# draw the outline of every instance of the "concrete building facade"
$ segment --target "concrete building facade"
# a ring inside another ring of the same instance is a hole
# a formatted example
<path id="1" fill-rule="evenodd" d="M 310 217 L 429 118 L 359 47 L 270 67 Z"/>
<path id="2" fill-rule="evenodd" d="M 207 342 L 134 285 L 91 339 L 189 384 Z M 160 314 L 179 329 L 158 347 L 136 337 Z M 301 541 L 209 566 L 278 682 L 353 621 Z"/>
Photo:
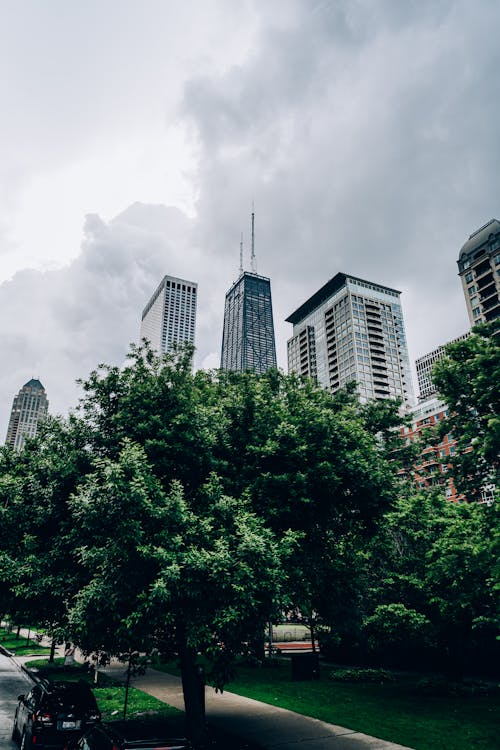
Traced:
<path id="1" fill-rule="evenodd" d="M 492 321 L 500 316 L 500 222 L 492 218 L 488 223 L 481 227 L 472 234 L 462 248 L 457 262 L 462 284 L 471 326 Z"/>
<path id="2" fill-rule="evenodd" d="M 445 356 L 445 350 L 448 343 L 454 343 L 469 337 L 470 331 L 462 335 L 426 354 L 419 358 L 415 362 L 419 392 L 419 400 L 424 400 L 436 393 L 437 390 L 432 381 L 432 371 L 436 362 Z"/>
<path id="3" fill-rule="evenodd" d="M 270 279 L 253 272 L 244 271 L 226 293 L 221 356 L 221 369 L 236 371 L 250 371 L 261 373 L 277 367 Z"/>
<path id="4" fill-rule="evenodd" d="M 26 438 L 35 436 L 40 422 L 48 415 L 48 401 L 44 387 L 38 379 L 31 379 L 25 384 L 14 398 L 7 433 L 6 444 L 17 450 L 23 450 Z"/>
<path id="5" fill-rule="evenodd" d="M 293 324 L 293 334 L 287 343 L 288 371 L 313 378 L 322 386 L 334 392 L 351 381 L 356 381 L 360 400 L 367 401 L 372 399 L 401 398 L 406 409 L 410 408 L 414 401 L 409 360 L 399 291 L 339 272 L 285 320 Z"/>
<path id="6" fill-rule="evenodd" d="M 140 336 L 149 340 L 153 348 L 160 354 L 172 351 L 175 346 L 188 342 L 194 345 L 195 337 L 196 314 L 197 304 L 197 283 L 170 276 L 165 276 L 155 291 L 142 313 Z"/>

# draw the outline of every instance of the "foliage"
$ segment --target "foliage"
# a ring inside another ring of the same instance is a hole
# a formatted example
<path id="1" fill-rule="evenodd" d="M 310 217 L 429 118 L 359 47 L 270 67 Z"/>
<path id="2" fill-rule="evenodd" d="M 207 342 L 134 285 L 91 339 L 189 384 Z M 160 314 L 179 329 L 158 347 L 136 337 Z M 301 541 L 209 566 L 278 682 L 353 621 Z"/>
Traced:
<path id="1" fill-rule="evenodd" d="M 426 677 L 419 680 L 416 685 L 416 692 L 420 694 L 431 696 L 459 696 L 490 695 L 499 697 L 500 689 L 498 685 L 478 680 L 469 680 L 458 682 L 453 682 L 437 677 Z"/>
<path id="2" fill-rule="evenodd" d="M 436 363 L 433 373 L 433 380 L 448 405 L 450 414 L 441 427 L 442 432 L 452 433 L 457 443 L 457 451 L 452 461 L 455 481 L 460 490 L 470 499 L 479 498 L 483 485 L 492 483 L 498 486 L 500 439 L 500 397 L 498 385 L 500 381 L 500 348 L 498 322 L 474 327 L 468 338 L 448 345 L 446 349 L 446 357 Z"/>
<path id="3" fill-rule="evenodd" d="M 285 612 L 300 615 L 312 628 L 325 625 L 340 640 L 349 638 L 365 648 L 384 642 L 396 647 L 408 639 L 447 644 L 465 642 L 477 628 L 493 627 L 496 615 L 493 593 L 495 550 L 500 545 L 497 523 L 497 508 L 455 508 L 433 493 L 408 494 L 398 483 L 400 447 L 397 403 L 361 405 L 351 390 L 331 395 L 308 380 L 276 373 L 191 372 L 191 349 L 158 358 L 147 346 L 132 347 L 126 367 L 99 366 L 84 383 L 78 414 L 66 421 L 50 420 L 20 455 L 6 449 L 0 452 L 0 593 L 4 610 L 44 625 L 53 636 L 70 639 L 103 663 L 113 654 L 130 663 L 133 653 L 176 655 L 180 663 L 188 720 L 193 728 L 203 727 L 196 660 L 199 652 L 208 658 L 214 685 L 222 687 L 235 654 L 263 647 L 264 624 Z"/>
<path id="4" fill-rule="evenodd" d="M 383 669 L 365 668 L 353 668 L 347 669 L 335 669 L 330 671 L 329 674 L 330 679 L 341 682 L 372 682 L 379 683 L 394 682 L 395 678 L 393 674 L 387 670 Z"/>
<path id="5" fill-rule="evenodd" d="M 5 449 L 0 459 L 3 471 L 0 482 L 6 497 L 0 509 L 0 526 L 3 544 L 0 559 L 0 580 L 9 581 L 9 597 L 7 609 L 16 621 L 28 624 L 35 622 L 52 635 L 58 633 L 61 640 L 65 637 L 67 603 L 79 585 L 78 572 L 69 540 L 72 522 L 68 507 L 68 500 L 82 474 L 89 465 L 83 426 L 76 420 L 49 419 L 44 422 L 36 439 L 28 440 L 22 454 Z"/>
<path id="6" fill-rule="evenodd" d="M 473 638 L 483 628 L 498 627 L 498 607 L 494 592 L 492 573 L 495 565 L 494 551 L 489 536 L 493 518 L 498 509 L 476 504 L 455 504 L 447 502 L 438 492 L 425 491 L 401 496 L 381 527 L 369 549 L 370 593 L 372 608 L 365 620 L 366 633 L 374 645 L 384 643 L 392 649 L 410 642 L 413 648 L 432 644 L 447 651 L 447 669 L 460 679 L 467 651 Z"/>
<path id="7" fill-rule="evenodd" d="M 414 644 L 427 641 L 431 625 L 429 619 L 423 614 L 401 603 L 379 604 L 370 616 L 365 619 L 364 625 L 370 646 L 376 649 L 388 643 L 401 645 L 410 641 Z"/>

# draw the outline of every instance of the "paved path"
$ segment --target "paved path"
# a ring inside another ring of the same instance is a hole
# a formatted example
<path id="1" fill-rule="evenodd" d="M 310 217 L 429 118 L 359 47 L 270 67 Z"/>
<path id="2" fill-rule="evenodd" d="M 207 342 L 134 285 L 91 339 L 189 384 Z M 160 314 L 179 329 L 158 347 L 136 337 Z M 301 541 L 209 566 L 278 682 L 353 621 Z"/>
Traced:
<path id="1" fill-rule="evenodd" d="M 301 715 L 292 711 L 276 707 L 234 694 L 230 692 L 218 693 L 211 687 L 206 687 L 206 712 L 208 722 L 219 728 L 259 745 L 267 750 L 412 750 L 403 746 L 371 737 L 367 735 Z M 184 706 L 181 682 L 180 678 L 150 668 L 146 674 L 133 680 L 133 686 L 183 711 Z M 103 671 L 117 679 L 124 679 L 124 666 L 112 664 Z"/>

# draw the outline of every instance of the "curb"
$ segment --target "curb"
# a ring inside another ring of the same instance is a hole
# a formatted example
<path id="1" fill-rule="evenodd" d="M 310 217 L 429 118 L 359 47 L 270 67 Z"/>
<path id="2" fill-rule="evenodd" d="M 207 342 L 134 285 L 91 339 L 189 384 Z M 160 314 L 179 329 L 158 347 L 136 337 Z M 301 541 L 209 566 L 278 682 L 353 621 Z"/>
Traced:
<path id="1" fill-rule="evenodd" d="M 4 647 L 5 646 L 0 645 L 0 653 L 10 658 L 16 657 L 15 656 L 15 654 Z"/>
<path id="2" fill-rule="evenodd" d="M 18 669 L 26 674 L 32 681 L 36 683 L 40 681 L 40 679 L 28 669 L 25 665 L 21 664 L 17 661 L 16 654 L 7 650 L 4 646 L 0 645 L 0 653 L 9 658 L 14 662 Z"/>

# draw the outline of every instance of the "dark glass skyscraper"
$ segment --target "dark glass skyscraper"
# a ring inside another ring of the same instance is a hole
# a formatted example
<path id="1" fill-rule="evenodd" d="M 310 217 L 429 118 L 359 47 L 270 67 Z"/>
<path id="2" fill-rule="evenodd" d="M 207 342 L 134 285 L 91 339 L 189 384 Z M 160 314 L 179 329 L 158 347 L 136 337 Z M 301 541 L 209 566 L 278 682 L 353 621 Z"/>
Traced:
<path id="1" fill-rule="evenodd" d="M 236 371 L 250 371 L 261 373 L 277 366 L 271 295 L 270 279 L 251 272 L 244 271 L 226 294 L 221 360 L 221 368 Z"/>

